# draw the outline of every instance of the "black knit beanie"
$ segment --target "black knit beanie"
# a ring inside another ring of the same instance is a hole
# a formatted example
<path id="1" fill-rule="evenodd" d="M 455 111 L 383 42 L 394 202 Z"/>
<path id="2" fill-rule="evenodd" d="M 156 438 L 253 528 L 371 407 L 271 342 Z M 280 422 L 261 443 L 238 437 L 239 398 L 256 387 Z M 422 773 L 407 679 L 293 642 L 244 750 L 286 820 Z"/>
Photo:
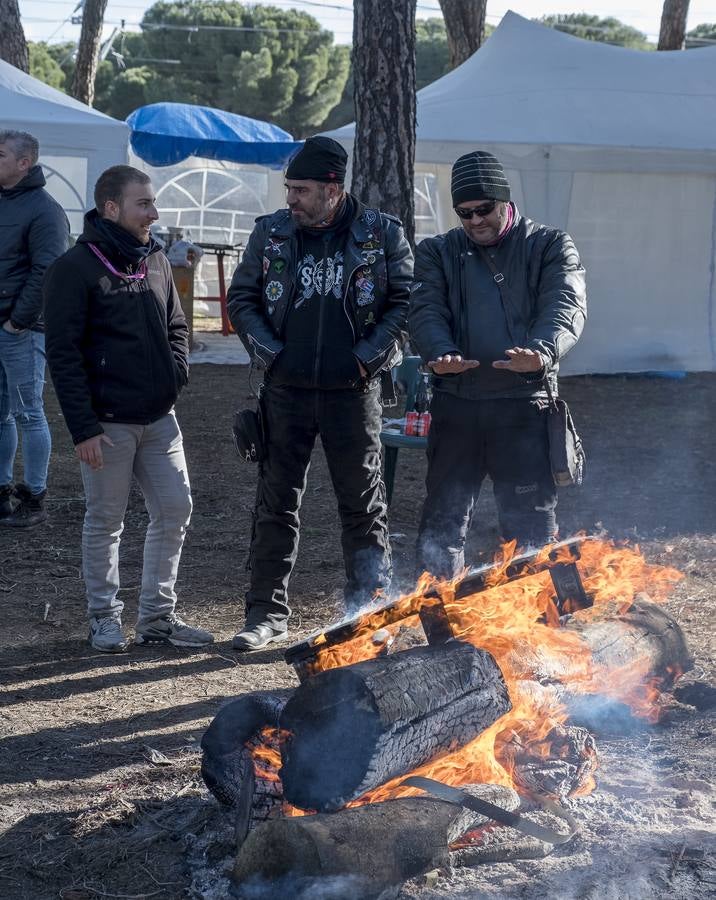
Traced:
<path id="1" fill-rule="evenodd" d="M 451 188 L 453 208 L 466 201 L 488 200 L 510 201 L 510 187 L 501 164 L 491 153 L 477 150 L 464 155 L 457 159 L 452 168 Z"/>
<path id="2" fill-rule="evenodd" d="M 322 136 L 307 138 L 303 146 L 289 162 L 285 175 L 286 179 L 304 180 L 309 179 L 324 182 L 334 182 L 342 184 L 345 179 L 347 164 L 347 154 L 343 147 L 336 141 L 330 138 Z"/>

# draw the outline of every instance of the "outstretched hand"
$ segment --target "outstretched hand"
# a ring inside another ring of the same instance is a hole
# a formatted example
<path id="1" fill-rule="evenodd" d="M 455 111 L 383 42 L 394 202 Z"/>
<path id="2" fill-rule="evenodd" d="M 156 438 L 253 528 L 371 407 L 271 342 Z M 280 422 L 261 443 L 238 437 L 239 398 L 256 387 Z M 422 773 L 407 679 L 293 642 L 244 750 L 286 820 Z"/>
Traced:
<path id="1" fill-rule="evenodd" d="M 475 360 L 465 360 L 460 354 L 445 354 L 447 355 L 437 357 L 437 359 L 427 363 L 436 375 L 459 374 L 480 365 L 479 361 Z"/>
<path id="2" fill-rule="evenodd" d="M 493 368 L 508 370 L 520 373 L 528 373 L 537 372 L 544 367 L 544 360 L 540 353 L 533 350 L 516 347 L 505 351 L 506 360 L 497 360 L 492 363 Z"/>

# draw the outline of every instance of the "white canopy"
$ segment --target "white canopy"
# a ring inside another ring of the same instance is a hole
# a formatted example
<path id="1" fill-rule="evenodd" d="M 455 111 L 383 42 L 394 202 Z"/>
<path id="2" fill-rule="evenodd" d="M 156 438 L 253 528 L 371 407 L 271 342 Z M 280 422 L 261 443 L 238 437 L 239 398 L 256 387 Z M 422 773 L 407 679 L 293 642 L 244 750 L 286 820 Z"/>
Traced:
<path id="1" fill-rule="evenodd" d="M 438 193 L 438 229 L 444 231 L 458 224 L 450 203 L 450 165 L 460 155 L 476 148 L 490 150 L 504 163 L 518 207 L 530 218 L 565 229 L 574 237 L 588 272 L 590 316 L 582 339 L 564 363 L 563 372 L 599 372 L 716 369 L 716 47 L 676 52 L 635 51 L 576 38 L 508 13 L 486 44 L 465 63 L 418 93 L 416 170 L 433 172 Z M 353 145 L 353 124 L 329 133 L 347 145 Z"/>
<path id="2" fill-rule="evenodd" d="M 79 232 L 84 209 L 93 204 L 92 191 L 99 174 L 111 165 L 126 163 L 129 131 L 128 126 L 93 109 L 0 60 L 0 129 L 26 130 L 40 141 L 40 162 L 45 172 L 48 189 L 67 211 L 73 233 Z"/>

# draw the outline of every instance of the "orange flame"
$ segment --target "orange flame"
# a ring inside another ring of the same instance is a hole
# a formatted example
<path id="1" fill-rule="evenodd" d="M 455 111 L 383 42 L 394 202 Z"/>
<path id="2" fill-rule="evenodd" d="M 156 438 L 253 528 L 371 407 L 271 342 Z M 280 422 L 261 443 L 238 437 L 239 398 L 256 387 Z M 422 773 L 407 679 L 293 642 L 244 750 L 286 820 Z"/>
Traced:
<path id="1" fill-rule="evenodd" d="M 599 693 L 628 704 L 634 713 L 653 722 L 658 716 L 659 682 L 648 673 L 648 660 L 637 660 L 623 667 L 607 671 L 593 660 L 591 649 L 577 630 L 560 628 L 553 584 L 545 565 L 575 562 L 568 547 L 545 548 L 513 578 L 507 574 L 515 553 L 515 542 L 503 546 L 484 589 L 467 597 L 456 597 L 456 587 L 462 575 L 450 582 L 439 582 L 425 573 L 414 590 L 386 608 L 368 612 L 361 619 L 352 640 L 331 646 L 321 634 L 313 642 L 319 648 L 311 670 L 317 672 L 375 657 L 387 647 L 385 639 L 376 643 L 372 637 L 380 628 L 395 633 L 401 625 L 417 624 L 417 613 L 429 603 L 441 603 L 449 619 L 454 636 L 490 652 L 500 667 L 509 691 L 512 709 L 469 744 L 418 769 L 414 772 L 450 784 L 487 783 L 514 786 L 509 760 L 499 753 L 508 736 L 516 734 L 532 755 L 551 756 L 550 732 L 566 719 L 558 686 L 564 683 L 581 694 Z M 646 563 L 638 548 L 617 547 L 613 542 L 586 539 L 581 545 L 578 566 L 585 591 L 593 599 L 593 606 L 576 614 L 579 621 L 587 624 L 608 612 L 624 614 L 642 591 L 653 601 L 664 601 L 681 575 L 678 571 Z M 398 778 L 350 803 L 349 807 L 419 793 L 416 789 L 400 787 Z M 587 778 L 578 793 L 592 789 L 593 779 Z M 434 599 L 425 598 L 427 592 L 438 596 Z"/>
<path id="2" fill-rule="evenodd" d="M 279 770 L 282 764 L 280 749 L 281 743 L 285 740 L 289 733 L 285 730 L 270 726 L 266 726 L 245 744 L 253 758 L 254 772 L 255 778 L 273 782 L 280 782 Z M 284 801 L 281 808 L 284 817 L 297 817 L 309 814 L 309 812 L 293 806 Z"/>

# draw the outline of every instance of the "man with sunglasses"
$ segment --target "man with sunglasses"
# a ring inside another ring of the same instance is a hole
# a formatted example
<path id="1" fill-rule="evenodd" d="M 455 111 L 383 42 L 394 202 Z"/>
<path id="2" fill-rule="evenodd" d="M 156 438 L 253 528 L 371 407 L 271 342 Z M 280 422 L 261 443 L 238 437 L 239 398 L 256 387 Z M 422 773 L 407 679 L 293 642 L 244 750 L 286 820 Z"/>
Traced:
<path id="1" fill-rule="evenodd" d="M 75 246 L 50 267 L 44 285 L 48 361 L 56 393 L 79 460 L 86 501 L 82 540 L 83 574 L 87 593 L 91 647 L 102 652 L 121 652 L 129 647 L 120 622 L 124 604 L 119 598 L 119 546 L 131 485 L 135 478 L 144 496 L 149 516 L 144 555 L 135 643 L 201 647 L 213 642 L 211 633 L 183 622 L 175 613 L 176 595 L 174 590 L 181 551 L 192 507 L 182 436 L 172 407 L 188 378 L 188 331 L 167 258 L 149 229 L 158 217 L 151 180 L 138 169 L 122 165 L 105 170 L 95 185 L 95 208 L 86 214 L 83 232 Z"/>
<path id="2" fill-rule="evenodd" d="M 585 273 L 573 242 L 567 233 L 525 219 L 510 200 L 510 187 L 500 162 L 486 151 L 474 151 L 459 158 L 452 168 L 451 197 L 461 225 L 442 235 L 424 240 L 417 249 L 409 322 L 410 339 L 433 373 L 432 423 L 428 441 L 427 493 L 419 529 L 417 553 L 419 568 L 441 577 L 453 577 L 463 567 L 466 536 L 484 477 L 492 479 L 502 540 L 516 540 L 519 546 L 538 546 L 555 540 L 557 496 L 549 462 L 545 378 L 556 396 L 559 361 L 578 340 L 586 317 Z"/>

